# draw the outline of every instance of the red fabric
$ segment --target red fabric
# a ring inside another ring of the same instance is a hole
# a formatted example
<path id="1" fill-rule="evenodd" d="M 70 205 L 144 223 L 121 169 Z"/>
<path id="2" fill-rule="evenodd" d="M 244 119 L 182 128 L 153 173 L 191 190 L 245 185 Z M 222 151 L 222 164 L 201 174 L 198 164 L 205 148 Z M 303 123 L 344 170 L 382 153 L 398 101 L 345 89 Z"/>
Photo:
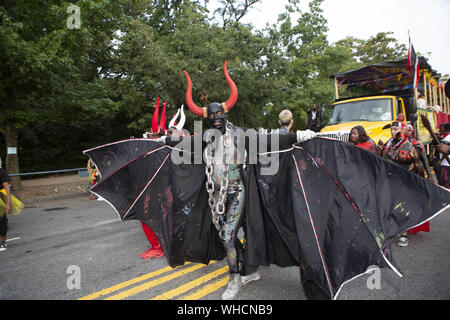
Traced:
<path id="1" fill-rule="evenodd" d="M 437 122 L 436 125 L 436 129 L 439 129 L 439 127 L 441 124 L 450 122 L 450 114 L 447 114 L 443 112 L 435 112 Z"/>
<path id="2" fill-rule="evenodd" d="M 148 240 L 153 248 L 158 247 L 160 246 L 159 241 L 154 233 L 148 225 L 144 224 L 146 223 L 141 222 L 142 227 L 145 234 Z"/>
<path id="3" fill-rule="evenodd" d="M 430 232 L 430 223 L 428 222 L 425 223 L 416 227 L 412 229 L 408 230 L 409 233 L 416 234 L 419 232 L 423 231 L 424 232 Z"/>
<path id="4" fill-rule="evenodd" d="M 366 141 L 368 142 L 361 143 L 357 145 L 359 147 L 370 151 L 375 153 L 376 152 L 376 148 L 375 144 L 371 141 Z"/>

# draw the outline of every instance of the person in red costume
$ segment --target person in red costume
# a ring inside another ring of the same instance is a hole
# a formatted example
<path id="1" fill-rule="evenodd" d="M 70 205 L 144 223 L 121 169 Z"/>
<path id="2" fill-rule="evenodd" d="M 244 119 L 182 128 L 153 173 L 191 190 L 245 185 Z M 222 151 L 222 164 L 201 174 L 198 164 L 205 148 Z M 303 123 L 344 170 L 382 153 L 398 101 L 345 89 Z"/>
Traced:
<path id="1" fill-rule="evenodd" d="M 368 150 L 374 153 L 377 151 L 375 142 L 369 138 L 369 137 L 366 133 L 365 129 L 361 126 L 357 126 L 353 127 L 350 133 L 349 139 L 349 143 L 350 143 L 361 148 Z"/>
<path id="2" fill-rule="evenodd" d="M 145 252 L 141 254 L 141 258 L 145 259 L 158 258 L 165 256 L 161 247 L 158 239 L 152 230 L 149 226 L 142 222 L 141 221 L 142 228 L 152 248 Z"/>
<path id="3" fill-rule="evenodd" d="M 164 103 L 163 109 L 160 121 L 159 120 L 159 97 L 157 98 L 156 107 L 153 116 L 152 121 L 151 132 L 144 134 L 144 138 L 154 139 L 158 139 L 161 135 L 165 135 L 167 131 L 166 128 L 166 110 L 167 102 Z M 141 258 L 146 259 L 159 258 L 164 256 L 164 253 L 161 247 L 158 239 L 151 228 L 147 225 L 141 221 L 142 228 L 152 248 L 141 254 Z"/>
<path id="4" fill-rule="evenodd" d="M 162 136 L 183 135 L 183 127 L 185 123 L 186 118 L 183 109 L 183 105 L 169 123 L 168 128 L 166 128 L 166 110 L 167 102 L 165 102 L 163 108 L 162 112 L 161 119 L 159 119 L 159 97 L 157 98 L 156 107 L 153 115 L 152 122 L 151 131 L 144 134 L 144 138 L 154 139 L 158 139 Z M 158 239 L 153 231 L 149 226 L 142 222 L 141 221 L 142 228 L 152 248 L 140 255 L 144 259 L 159 258 L 164 256 L 163 252 Z M 179 115 L 180 117 L 178 124 L 176 122 Z"/>

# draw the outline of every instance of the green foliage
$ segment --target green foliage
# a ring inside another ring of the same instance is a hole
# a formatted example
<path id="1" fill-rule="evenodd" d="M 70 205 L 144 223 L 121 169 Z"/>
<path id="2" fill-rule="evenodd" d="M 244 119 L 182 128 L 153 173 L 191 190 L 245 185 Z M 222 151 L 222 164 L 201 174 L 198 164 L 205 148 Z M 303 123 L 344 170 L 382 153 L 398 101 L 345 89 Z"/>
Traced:
<path id="1" fill-rule="evenodd" d="M 346 48 L 352 51 L 356 62 L 360 62 L 363 65 L 368 65 L 385 61 L 394 60 L 398 60 L 406 57 L 407 53 L 407 47 L 403 44 L 399 44 L 397 40 L 392 37 L 393 32 L 381 32 L 366 40 L 358 39 L 351 37 L 338 41 L 336 45 Z"/>

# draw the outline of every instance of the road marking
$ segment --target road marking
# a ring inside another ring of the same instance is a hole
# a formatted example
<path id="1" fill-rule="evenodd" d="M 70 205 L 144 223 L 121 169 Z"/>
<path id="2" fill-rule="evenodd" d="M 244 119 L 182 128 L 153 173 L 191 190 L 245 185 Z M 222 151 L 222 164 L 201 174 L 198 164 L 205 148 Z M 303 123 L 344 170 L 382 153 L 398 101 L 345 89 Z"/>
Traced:
<path id="1" fill-rule="evenodd" d="M 169 266 L 167 267 L 148 274 L 135 278 L 119 284 L 113 286 L 102 290 L 91 294 L 87 296 L 77 299 L 80 300 L 92 300 L 101 296 L 103 296 L 119 290 L 131 285 L 151 278 L 159 275 L 182 267 L 183 266 L 181 266 L 174 268 L 173 268 Z M 188 262 L 184 264 L 186 265 L 191 264 Z"/>
<path id="2" fill-rule="evenodd" d="M 121 300 L 133 295 L 135 295 L 141 292 L 149 289 L 156 286 L 172 280 L 199 269 L 206 267 L 207 265 L 202 264 L 198 264 L 191 267 L 160 278 L 143 284 L 133 288 L 120 293 L 107 298 L 104 300 Z"/>
<path id="3" fill-rule="evenodd" d="M 228 275 L 220 280 L 213 283 L 191 294 L 180 299 L 181 300 L 197 300 L 227 285 L 229 277 Z"/>
<path id="4" fill-rule="evenodd" d="M 7 239 L 6 242 L 18 240 L 22 239 L 20 238 L 22 237 L 17 237 L 15 238 Z"/>
<path id="5" fill-rule="evenodd" d="M 196 279 L 179 287 L 172 290 L 166 292 L 149 300 L 168 300 L 174 297 L 182 294 L 209 281 L 210 280 L 219 276 L 229 271 L 228 265 L 206 275 Z"/>

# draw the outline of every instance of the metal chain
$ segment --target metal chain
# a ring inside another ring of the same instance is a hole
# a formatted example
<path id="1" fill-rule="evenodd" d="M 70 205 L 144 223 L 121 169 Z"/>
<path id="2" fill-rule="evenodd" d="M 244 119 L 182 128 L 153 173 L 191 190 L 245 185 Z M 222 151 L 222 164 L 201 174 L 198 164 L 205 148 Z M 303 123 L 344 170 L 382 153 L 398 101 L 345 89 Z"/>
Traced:
<path id="1" fill-rule="evenodd" d="M 231 133 L 232 124 L 227 121 L 225 134 L 223 136 L 223 144 L 224 146 L 223 151 L 225 155 L 225 159 L 223 175 L 221 181 L 221 186 L 218 195 L 218 203 L 214 197 L 215 189 L 214 183 L 212 177 L 214 169 L 213 164 L 213 158 L 218 156 L 216 155 L 212 156 L 212 144 L 210 140 L 205 150 L 206 166 L 205 172 L 207 177 L 206 188 L 209 195 L 208 203 L 212 214 L 212 220 L 216 228 L 219 232 L 219 236 L 223 239 L 224 235 L 220 232 L 221 228 L 220 223 L 220 216 L 225 213 L 225 203 L 228 187 L 228 176 L 232 150 L 231 151 L 232 141 Z"/>

